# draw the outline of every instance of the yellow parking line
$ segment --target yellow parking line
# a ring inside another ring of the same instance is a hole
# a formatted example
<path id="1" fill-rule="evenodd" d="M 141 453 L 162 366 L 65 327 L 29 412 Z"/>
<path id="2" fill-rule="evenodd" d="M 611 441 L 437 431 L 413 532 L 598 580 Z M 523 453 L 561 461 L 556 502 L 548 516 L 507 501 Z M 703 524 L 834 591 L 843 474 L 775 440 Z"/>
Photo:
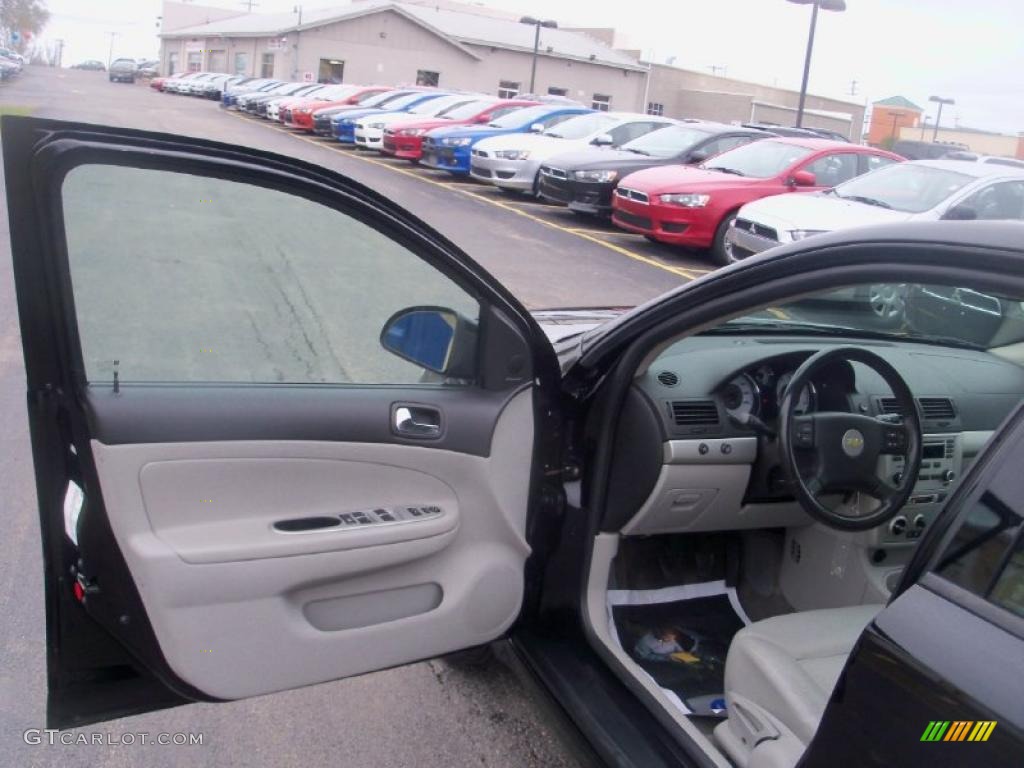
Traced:
<path id="1" fill-rule="evenodd" d="M 460 183 L 442 182 L 414 172 L 371 157 L 363 156 L 359 152 L 348 153 L 344 148 L 312 139 L 304 135 L 288 132 L 294 138 L 321 147 L 327 147 L 351 157 L 406 175 L 432 185 L 464 194 L 554 229 L 595 243 L 633 260 L 655 267 L 688 279 L 694 279 L 701 274 L 705 274 L 711 270 L 696 270 L 668 265 L 612 243 L 607 242 L 577 228 L 566 227 L 513 207 L 511 201 L 497 200 L 462 187 Z M 228 112 L 239 117 L 236 113 Z"/>

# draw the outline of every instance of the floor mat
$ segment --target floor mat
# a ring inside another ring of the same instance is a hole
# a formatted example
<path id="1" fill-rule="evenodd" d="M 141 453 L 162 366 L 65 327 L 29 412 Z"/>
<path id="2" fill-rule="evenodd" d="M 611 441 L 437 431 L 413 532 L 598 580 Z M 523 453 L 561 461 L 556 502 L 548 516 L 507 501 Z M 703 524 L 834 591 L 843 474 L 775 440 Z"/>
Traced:
<path id="1" fill-rule="evenodd" d="M 734 589 L 721 580 L 648 590 L 608 590 L 607 604 L 612 633 L 623 649 L 665 693 L 668 698 L 685 714 L 725 717 L 724 680 L 725 660 L 731 640 L 737 631 L 750 622 L 740 605 Z"/>

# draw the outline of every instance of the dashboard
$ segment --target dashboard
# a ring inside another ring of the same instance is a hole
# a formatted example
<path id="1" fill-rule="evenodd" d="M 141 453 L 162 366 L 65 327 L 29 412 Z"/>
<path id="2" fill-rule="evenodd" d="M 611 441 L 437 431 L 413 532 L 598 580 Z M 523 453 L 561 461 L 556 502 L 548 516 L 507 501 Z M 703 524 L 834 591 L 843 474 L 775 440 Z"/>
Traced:
<path id="1" fill-rule="evenodd" d="M 797 503 L 782 469 L 776 432 L 781 400 L 794 371 L 815 352 L 844 345 L 843 339 L 792 336 L 703 335 L 686 338 L 664 349 L 635 380 L 626 399 L 612 463 L 605 529 L 640 534 L 799 526 L 810 519 Z M 898 370 L 920 403 L 926 456 L 905 518 L 896 530 L 880 531 L 876 537 L 882 543 L 910 544 L 940 509 L 971 460 L 1024 395 L 1024 368 L 986 352 L 893 340 L 859 340 L 855 343 L 879 355 Z M 800 412 L 846 411 L 878 416 L 892 411 L 897 406 L 888 387 L 878 374 L 862 364 L 841 361 L 819 371 L 798 398 Z M 880 476 L 896 478 L 902 467 L 890 457 L 879 468 Z"/>

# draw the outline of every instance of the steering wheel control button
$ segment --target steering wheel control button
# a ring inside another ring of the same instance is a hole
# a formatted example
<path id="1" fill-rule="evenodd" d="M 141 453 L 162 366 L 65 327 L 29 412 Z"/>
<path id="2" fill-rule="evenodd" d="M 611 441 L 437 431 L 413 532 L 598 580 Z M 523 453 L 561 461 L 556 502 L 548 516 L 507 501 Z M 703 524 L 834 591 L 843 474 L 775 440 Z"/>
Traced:
<path id="1" fill-rule="evenodd" d="M 902 536 L 906 531 L 908 523 L 907 518 L 901 515 L 892 520 L 889 526 L 890 533 L 894 536 Z"/>
<path id="2" fill-rule="evenodd" d="M 800 422 L 796 425 L 795 434 L 795 442 L 798 447 L 813 447 L 814 443 L 814 426 L 812 421 L 811 420 Z"/>
<path id="3" fill-rule="evenodd" d="M 907 446 L 907 438 L 905 430 L 900 427 L 887 427 L 884 431 L 884 436 L 883 440 L 884 448 L 887 452 L 904 452 Z"/>
<path id="4" fill-rule="evenodd" d="M 865 446 L 865 441 L 864 436 L 859 430 L 850 428 L 846 431 L 842 438 L 842 448 L 845 454 L 852 458 L 857 458 L 863 453 Z"/>

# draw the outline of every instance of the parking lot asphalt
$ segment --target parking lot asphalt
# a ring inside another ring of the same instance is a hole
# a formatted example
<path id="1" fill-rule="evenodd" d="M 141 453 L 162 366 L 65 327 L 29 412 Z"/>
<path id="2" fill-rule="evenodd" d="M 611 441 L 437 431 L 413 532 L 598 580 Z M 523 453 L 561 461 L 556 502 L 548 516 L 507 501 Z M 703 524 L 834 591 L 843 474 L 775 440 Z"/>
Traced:
<path id="1" fill-rule="evenodd" d="M 5 528 L 0 576 L 0 766 L 182 766 L 186 765 L 261 766 L 569 766 L 576 765 L 528 689 L 505 666 L 495 663 L 470 672 L 436 660 L 280 694 L 219 705 L 201 704 L 128 718 L 71 732 L 117 737 L 129 733 L 202 733 L 202 746 L 26 745 L 24 730 L 45 727 L 46 681 L 42 572 L 33 476 L 25 408 L 25 382 L 14 295 L 6 214 L 0 218 L 0 489 Z M 644 300 L 687 278 L 583 237 L 513 212 L 530 206 L 511 204 L 506 210 L 458 191 L 448 191 L 366 160 L 353 158 L 250 121 L 226 116 L 211 102 L 164 96 L 144 87 L 108 83 L 103 73 L 27 69 L 21 80 L 0 86 L 0 107 L 24 106 L 40 116 L 184 133 L 261 147 L 329 165 L 387 193 L 457 241 L 535 307 L 619 303 Z"/>

